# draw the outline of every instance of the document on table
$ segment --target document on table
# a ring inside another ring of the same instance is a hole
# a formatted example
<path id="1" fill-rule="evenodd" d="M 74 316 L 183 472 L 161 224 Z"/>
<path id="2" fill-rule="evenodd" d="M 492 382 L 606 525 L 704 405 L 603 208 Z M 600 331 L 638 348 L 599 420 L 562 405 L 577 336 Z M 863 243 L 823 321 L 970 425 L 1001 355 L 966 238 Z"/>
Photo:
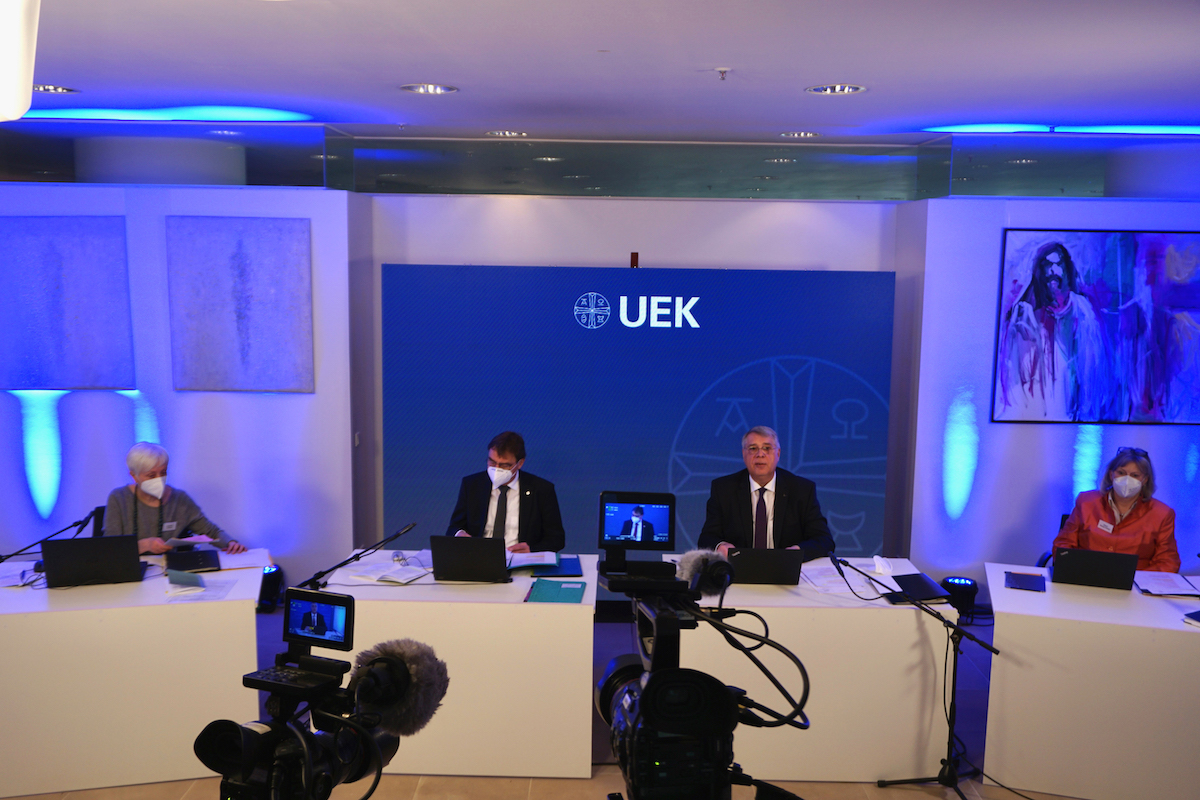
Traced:
<path id="1" fill-rule="evenodd" d="M 538 551 L 540 552 L 520 553 L 508 553 L 507 565 L 509 569 L 514 569 L 533 566 L 550 566 L 558 564 L 558 554 L 552 551 Z"/>
<path id="2" fill-rule="evenodd" d="M 225 552 L 218 552 L 221 570 L 247 568 L 264 568 L 272 565 L 269 551 L 265 548 L 253 548 L 237 554 L 229 554 Z"/>
<path id="3" fill-rule="evenodd" d="M 224 599 L 236 584 L 237 580 L 225 580 L 208 577 L 201 591 L 185 593 L 173 593 L 168 589 L 168 602 L 194 602 Z"/>
<path id="4" fill-rule="evenodd" d="M 823 593 L 851 593 L 851 589 L 859 594 L 872 599 L 879 597 L 879 590 L 865 577 L 843 567 L 847 578 L 843 579 L 834 566 L 810 562 L 802 567 L 801 576 L 809 585 Z M 879 578 L 886 583 L 890 583 L 884 575 Z"/>
<path id="5" fill-rule="evenodd" d="M 1144 594 L 1155 595 L 1175 595 L 1200 596 L 1200 576 L 1192 576 L 1192 581 L 1180 574 L 1157 571 L 1139 571 L 1135 572 L 1135 583 L 1140 591 Z"/>
<path id="6" fill-rule="evenodd" d="M 390 583 L 402 585 L 411 583 L 430 574 L 431 570 L 427 568 L 418 566 L 401 565 L 391 562 L 373 563 L 356 565 L 345 568 L 345 572 L 354 580 L 367 582 Z"/>

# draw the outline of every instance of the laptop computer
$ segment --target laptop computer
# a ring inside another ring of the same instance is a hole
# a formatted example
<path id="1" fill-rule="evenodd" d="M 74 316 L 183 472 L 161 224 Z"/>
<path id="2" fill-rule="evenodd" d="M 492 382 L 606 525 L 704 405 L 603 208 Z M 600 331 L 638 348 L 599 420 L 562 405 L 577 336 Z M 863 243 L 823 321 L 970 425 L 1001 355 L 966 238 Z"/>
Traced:
<path id="1" fill-rule="evenodd" d="M 750 548 L 733 551 L 730 556 L 729 561 L 734 571 L 734 583 L 746 584 L 798 585 L 804 553 L 800 550 L 774 549 L 757 549 Z"/>
<path id="2" fill-rule="evenodd" d="M 435 536 L 430 537 L 430 545 L 434 580 L 439 581 L 507 582 L 512 580 L 507 568 L 506 551 L 503 540 L 498 538 Z"/>
<path id="3" fill-rule="evenodd" d="M 53 588 L 141 581 L 146 565 L 139 560 L 137 540 L 136 536 L 104 536 L 59 540 L 50 539 L 42 543 L 42 557 L 47 586 Z"/>
<path id="4" fill-rule="evenodd" d="M 1126 590 L 1132 590 L 1138 562 L 1137 554 L 1130 554 L 1067 548 L 1055 548 L 1051 577 L 1052 582 Z"/>

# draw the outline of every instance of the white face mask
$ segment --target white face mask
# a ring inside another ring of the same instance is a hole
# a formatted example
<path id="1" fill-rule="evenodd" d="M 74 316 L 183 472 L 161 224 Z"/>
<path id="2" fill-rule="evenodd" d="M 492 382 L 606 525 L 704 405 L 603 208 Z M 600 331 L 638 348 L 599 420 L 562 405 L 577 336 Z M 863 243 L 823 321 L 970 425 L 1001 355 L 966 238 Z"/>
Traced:
<path id="1" fill-rule="evenodd" d="M 1137 479 L 1130 476 L 1119 476 L 1113 479 L 1113 487 L 1119 496 L 1126 499 L 1130 498 L 1138 494 L 1142 488 L 1142 482 Z"/>
<path id="2" fill-rule="evenodd" d="M 161 477 L 145 480 L 138 486 L 144 493 L 157 499 L 161 499 L 165 490 L 165 479 Z"/>
<path id="3" fill-rule="evenodd" d="M 510 482 L 515 475 L 515 471 L 489 466 L 487 472 L 494 488 L 504 485 Z"/>

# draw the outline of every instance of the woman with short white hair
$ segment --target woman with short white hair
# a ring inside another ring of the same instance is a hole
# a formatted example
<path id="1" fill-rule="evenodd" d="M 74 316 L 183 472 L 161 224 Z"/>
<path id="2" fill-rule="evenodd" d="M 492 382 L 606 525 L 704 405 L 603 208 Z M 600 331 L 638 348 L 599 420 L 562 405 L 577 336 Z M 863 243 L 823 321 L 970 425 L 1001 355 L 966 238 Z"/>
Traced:
<path id="1" fill-rule="evenodd" d="M 162 554 L 172 549 L 165 541 L 192 536 L 209 537 L 215 546 L 231 554 L 244 552 L 246 548 L 205 517 L 196 503 L 184 491 L 165 484 L 169 458 L 167 451 L 157 443 L 139 442 L 128 451 L 126 462 L 133 483 L 114 490 L 109 494 L 104 520 L 104 535 L 133 535 L 137 537 L 139 554 Z"/>

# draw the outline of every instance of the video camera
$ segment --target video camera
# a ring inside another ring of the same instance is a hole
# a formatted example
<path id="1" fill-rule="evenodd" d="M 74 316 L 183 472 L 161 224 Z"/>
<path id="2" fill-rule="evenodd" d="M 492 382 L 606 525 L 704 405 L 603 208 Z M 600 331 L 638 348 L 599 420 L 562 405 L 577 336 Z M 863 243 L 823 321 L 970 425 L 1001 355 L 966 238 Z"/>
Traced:
<path id="1" fill-rule="evenodd" d="M 808 679 L 802 663 L 785 648 L 761 635 L 731 626 L 723 620 L 740 612 L 734 609 L 702 610 L 696 603 L 704 593 L 722 593 L 734 577 L 729 563 L 710 551 L 694 551 L 681 558 L 679 577 L 667 577 L 657 570 L 641 570 L 651 574 L 633 574 L 604 569 L 598 580 L 606 589 L 628 595 L 632 602 L 640 652 L 616 657 L 608 665 L 593 694 L 597 710 L 611 730 L 611 744 L 625 780 L 629 800 L 731 800 L 733 784 L 756 786 L 758 798 L 797 798 L 794 794 L 746 775 L 734 761 L 733 732 L 739 723 L 762 727 L 791 726 L 807 730 L 809 723 L 802 711 L 808 696 Z M 680 666 L 680 631 L 697 628 L 699 620 L 715 626 L 734 649 L 739 649 L 768 676 L 793 708 L 788 714 L 779 714 L 749 699 L 744 690 L 724 684 L 708 674 Z M 800 669 L 804 689 L 796 702 L 751 651 L 764 644 L 780 651 Z M 753 647 L 742 643 L 735 636 L 758 641 Z M 765 712 L 770 720 L 758 716 L 754 710 Z M 622 562 L 609 556 L 609 565 Z"/>
<path id="2" fill-rule="evenodd" d="M 221 719 L 208 724 L 195 740 L 194 751 L 204 766 L 222 775 L 220 800 L 326 800 L 337 784 L 357 781 L 374 771 L 374 780 L 362 800 L 373 794 L 384 768 L 398 750 L 399 738 L 421 730 L 438 708 L 448 686 L 447 668 L 427 645 L 408 639 L 385 642 L 358 654 L 348 686 L 341 689 L 342 677 L 353 668 L 348 662 L 311 655 L 312 646 L 344 651 L 353 649 L 355 599 L 349 595 L 290 588 L 285 593 L 283 640 L 289 644 L 286 652 L 276 655 L 274 667 L 243 675 L 243 686 L 269 692 L 265 707 L 270 719 L 241 724 Z"/>

